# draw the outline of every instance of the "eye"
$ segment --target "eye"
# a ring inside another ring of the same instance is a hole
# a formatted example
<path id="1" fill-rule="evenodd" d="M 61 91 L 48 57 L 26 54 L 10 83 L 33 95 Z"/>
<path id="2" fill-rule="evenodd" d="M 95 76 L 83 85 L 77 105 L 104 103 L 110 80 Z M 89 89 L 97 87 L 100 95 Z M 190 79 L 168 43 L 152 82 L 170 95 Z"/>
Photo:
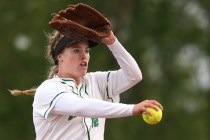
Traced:
<path id="1" fill-rule="evenodd" d="M 90 49 L 86 49 L 85 52 L 85 53 L 89 53 L 90 51 Z"/>
<path id="2" fill-rule="evenodd" d="M 74 49 L 73 52 L 75 53 L 79 53 L 81 51 L 78 49 Z"/>

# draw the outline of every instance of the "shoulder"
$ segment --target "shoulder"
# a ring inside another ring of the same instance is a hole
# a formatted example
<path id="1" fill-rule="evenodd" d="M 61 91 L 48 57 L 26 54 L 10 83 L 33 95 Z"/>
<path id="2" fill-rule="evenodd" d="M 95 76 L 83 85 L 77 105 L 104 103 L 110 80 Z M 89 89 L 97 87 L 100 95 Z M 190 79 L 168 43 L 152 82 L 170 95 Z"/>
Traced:
<path id="1" fill-rule="evenodd" d="M 48 96 L 46 97 L 52 96 L 58 94 L 62 92 L 65 92 L 65 87 L 58 79 L 54 78 L 51 79 L 47 80 L 45 80 L 37 89 L 35 95 L 35 97 L 44 97 Z"/>
<path id="2" fill-rule="evenodd" d="M 109 75 L 111 71 L 99 71 L 95 72 L 91 72 L 86 74 L 84 78 L 89 80 L 90 79 L 97 79 L 95 80 L 100 79 L 98 80 L 106 79 L 108 75 Z"/>
<path id="3" fill-rule="evenodd" d="M 93 84 L 94 83 L 100 86 L 105 85 L 106 85 L 107 81 L 108 82 L 112 75 L 112 73 L 115 73 L 115 71 L 99 71 L 95 72 L 87 73 L 84 78 L 88 81 Z"/>
<path id="4" fill-rule="evenodd" d="M 53 78 L 51 79 L 45 80 L 37 89 L 37 91 L 42 90 L 47 90 L 53 88 L 55 88 L 60 87 L 58 88 L 62 87 L 63 83 L 62 85 L 61 81 L 57 80 L 59 79 Z"/>

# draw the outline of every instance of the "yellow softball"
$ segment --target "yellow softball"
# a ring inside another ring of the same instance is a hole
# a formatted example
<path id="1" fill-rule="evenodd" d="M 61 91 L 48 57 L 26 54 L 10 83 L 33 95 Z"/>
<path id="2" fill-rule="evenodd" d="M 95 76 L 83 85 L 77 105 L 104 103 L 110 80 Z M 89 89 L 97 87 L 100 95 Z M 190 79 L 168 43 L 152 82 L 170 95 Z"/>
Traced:
<path id="1" fill-rule="evenodd" d="M 142 114 L 143 120 L 147 123 L 152 125 L 157 123 L 161 121 L 162 117 L 162 110 L 160 109 L 159 108 L 157 112 L 155 109 L 149 107 L 147 108 L 152 114 L 152 115 L 151 117 L 148 113 L 144 112 Z"/>

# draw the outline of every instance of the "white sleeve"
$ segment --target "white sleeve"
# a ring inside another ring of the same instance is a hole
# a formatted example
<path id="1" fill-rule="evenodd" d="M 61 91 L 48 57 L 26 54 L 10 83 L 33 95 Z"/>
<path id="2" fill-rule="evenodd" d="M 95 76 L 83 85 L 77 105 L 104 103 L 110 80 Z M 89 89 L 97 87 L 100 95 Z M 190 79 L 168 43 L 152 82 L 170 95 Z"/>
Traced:
<path id="1" fill-rule="evenodd" d="M 142 80 L 142 74 L 139 67 L 138 66 L 137 62 L 134 59 L 125 49 L 120 43 L 117 39 L 116 40 L 112 45 L 108 45 L 108 47 L 111 51 L 116 59 L 120 67 L 120 69 L 116 71 L 111 71 L 109 77 L 110 82 L 112 87 L 112 93 L 113 95 L 117 95 L 121 93 L 130 88 Z"/>
<path id="2" fill-rule="evenodd" d="M 51 111 L 52 114 L 63 115 L 67 115 L 83 117 L 88 117 L 107 118 L 116 118 L 130 116 L 132 115 L 132 112 L 134 105 L 129 105 L 118 103 L 112 103 L 95 99 L 89 98 L 83 98 L 85 99 L 79 98 L 75 98 L 77 97 L 70 95 L 72 94 L 65 94 L 58 100 Z"/>
<path id="3" fill-rule="evenodd" d="M 52 116 L 49 115 L 51 111 L 55 104 L 59 99 L 61 97 L 65 94 L 70 94 L 72 93 L 67 93 L 66 90 L 65 86 L 59 82 L 55 82 L 52 80 L 47 80 L 39 86 L 36 91 L 34 98 L 33 107 L 35 112 L 43 117 L 47 119 L 52 119 Z"/>

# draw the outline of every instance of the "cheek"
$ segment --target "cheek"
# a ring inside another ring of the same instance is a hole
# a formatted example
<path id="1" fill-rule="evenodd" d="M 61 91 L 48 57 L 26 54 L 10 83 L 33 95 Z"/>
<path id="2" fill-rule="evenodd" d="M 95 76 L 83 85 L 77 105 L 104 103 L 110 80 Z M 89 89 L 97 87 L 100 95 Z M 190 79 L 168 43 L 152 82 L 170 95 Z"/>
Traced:
<path id="1" fill-rule="evenodd" d="M 88 62 L 90 59 L 90 55 L 88 53 L 87 58 Z"/>
<path id="2" fill-rule="evenodd" d="M 77 61 L 77 58 L 74 56 L 66 54 L 64 54 L 63 57 L 63 63 L 64 61 L 65 65 L 69 66 L 67 65 L 71 65 Z"/>
<path id="3" fill-rule="evenodd" d="M 72 65 L 76 63 L 77 61 L 78 63 L 78 58 L 77 57 L 69 56 L 68 56 L 66 60 L 66 62 L 70 65 Z"/>

